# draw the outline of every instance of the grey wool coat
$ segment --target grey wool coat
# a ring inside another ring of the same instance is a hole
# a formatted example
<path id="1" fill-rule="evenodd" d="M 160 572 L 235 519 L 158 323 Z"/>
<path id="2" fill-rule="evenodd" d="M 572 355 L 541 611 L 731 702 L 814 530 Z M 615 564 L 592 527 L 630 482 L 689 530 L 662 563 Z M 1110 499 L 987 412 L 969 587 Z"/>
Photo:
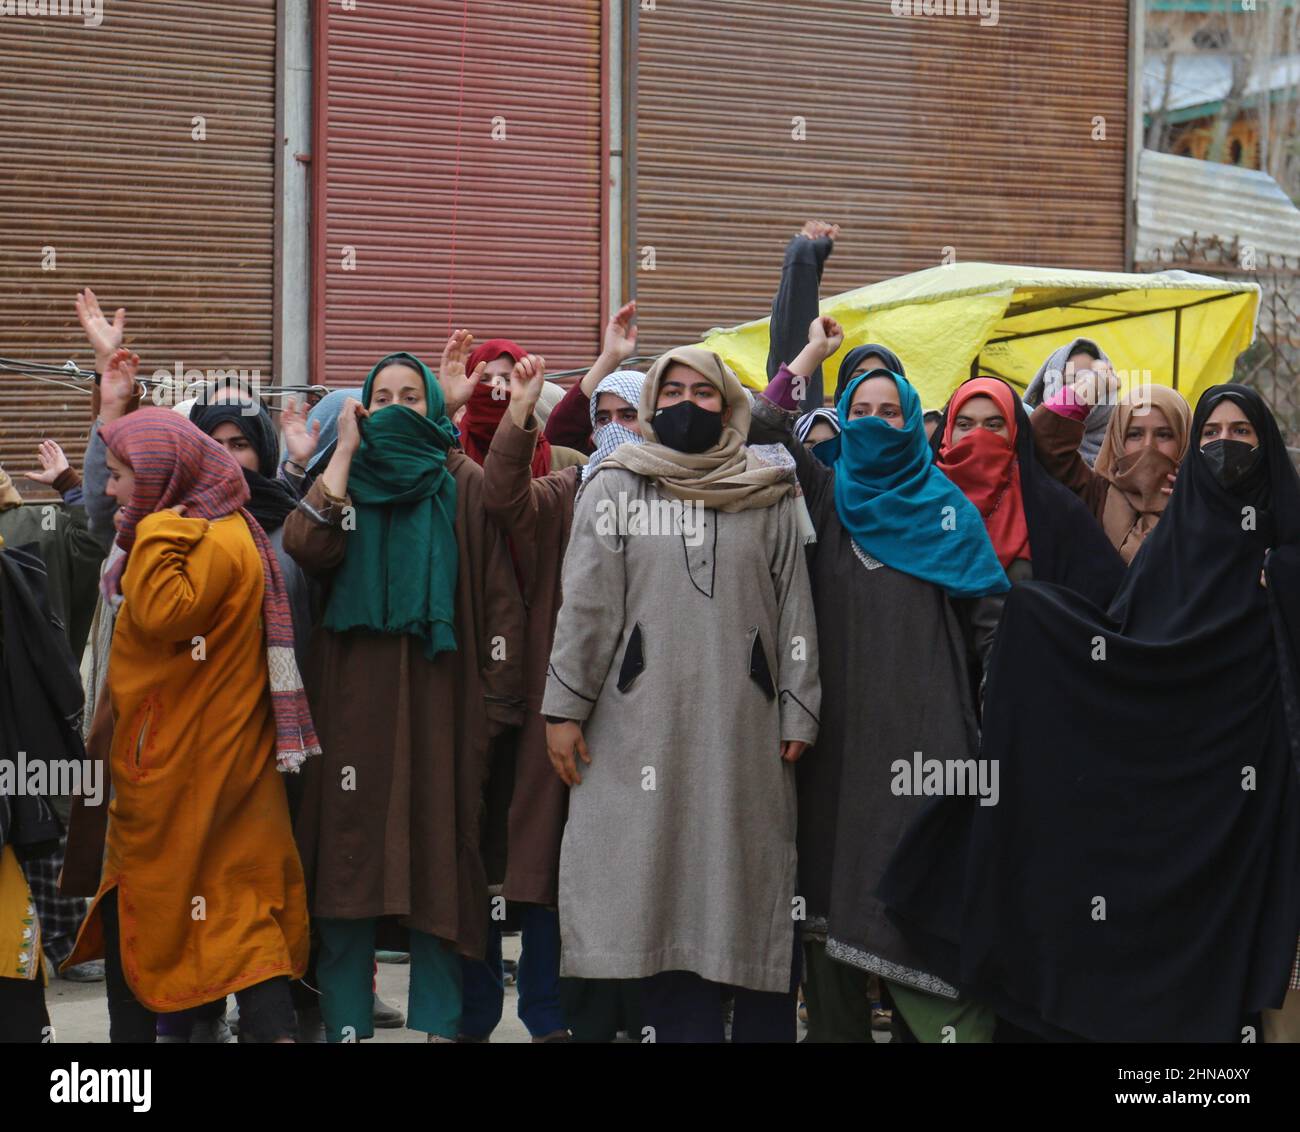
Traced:
<path id="1" fill-rule="evenodd" d="M 816 741 L 820 706 L 816 620 L 792 496 L 769 508 L 729 513 L 700 508 L 695 529 L 624 534 L 612 515 L 665 500 L 651 479 L 610 467 L 592 476 L 578 497 L 563 575 L 563 597 L 549 667 L 542 713 L 580 721 L 592 763 L 579 765 L 582 783 L 572 788 L 560 859 L 561 974 L 586 978 L 639 978 L 670 970 L 688 970 L 712 981 L 773 993 L 790 990 L 796 887 L 796 804 L 794 766 L 779 759 L 782 740 Z"/>

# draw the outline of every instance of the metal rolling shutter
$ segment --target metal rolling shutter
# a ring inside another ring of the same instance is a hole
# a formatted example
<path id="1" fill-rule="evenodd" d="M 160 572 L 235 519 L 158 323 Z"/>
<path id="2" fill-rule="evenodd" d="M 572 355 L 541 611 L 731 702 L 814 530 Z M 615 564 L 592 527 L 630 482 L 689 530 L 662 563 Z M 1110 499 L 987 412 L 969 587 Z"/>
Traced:
<path id="1" fill-rule="evenodd" d="M 479 339 L 506 335 L 546 357 L 551 370 L 588 363 L 598 349 L 602 296 L 601 24 L 599 0 L 385 4 L 374 0 L 345 13 L 334 4 L 318 9 L 315 171 L 316 197 L 314 342 L 317 378 L 333 385 L 356 385 L 383 352 L 412 349 L 435 367 L 450 327 L 468 326 Z M 355 269 L 344 268 L 345 248 L 355 248 Z"/>
<path id="2" fill-rule="evenodd" d="M 779 274 L 783 245 L 809 216 L 839 222 L 844 229 L 822 280 L 826 295 L 941 263 L 942 248 L 955 247 L 957 259 L 1123 270 L 1128 79 L 1128 0 L 1003 2 L 997 26 L 981 27 L 978 16 L 896 17 L 888 0 L 660 0 L 655 9 L 637 11 L 636 248 L 654 247 L 656 269 L 635 271 L 642 344 L 648 353 L 697 339 L 705 329 L 766 315 Z M 1106 118 L 1106 141 L 1092 141 L 1093 115 Z M 806 141 L 792 140 L 793 116 L 806 119 Z"/>
<path id="3" fill-rule="evenodd" d="M 90 28 L 77 16 L 6 17 L 0 31 L 0 355 L 60 365 L 70 358 L 89 370 L 94 360 L 76 319 L 73 294 L 84 285 L 93 287 L 106 310 L 128 308 L 127 344 L 140 354 L 143 376 L 160 369 L 244 369 L 271 380 L 273 328 L 275 37 L 276 0 L 242 0 L 230 3 L 134 1 L 104 4 L 102 24 Z M 83 393 L 0 372 L 0 458 L 13 474 L 36 466 L 35 445 L 46 435 L 63 443 L 75 467 L 80 463 L 89 424 L 89 398 Z M 42 271 L 42 247 L 55 248 L 56 270 Z M 192 140 L 194 115 L 206 118 L 206 140 Z"/>

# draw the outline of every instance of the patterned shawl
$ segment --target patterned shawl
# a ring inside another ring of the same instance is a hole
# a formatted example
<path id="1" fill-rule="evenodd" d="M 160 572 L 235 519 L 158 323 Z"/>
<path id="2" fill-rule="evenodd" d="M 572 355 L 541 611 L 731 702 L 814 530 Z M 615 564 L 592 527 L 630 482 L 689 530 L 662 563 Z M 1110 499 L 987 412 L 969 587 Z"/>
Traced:
<path id="1" fill-rule="evenodd" d="M 171 410 L 144 408 L 107 424 L 99 433 L 110 451 L 134 470 L 135 486 L 130 504 L 124 507 L 116 542 L 124 553 L 103 576 L 103 593 L 108 600 L 119 594 L 139 521 L 149 514 L 183 504 L 187 517 L 215 520 L 238 511 L 245 521 L 261 558 L 265 580 L 262 615 L 265 628 L 270 691 L 276 727 L 277 765 L 281 771 L 297 771 L 308 756 L 321 753 L 294 655 L 294 634 L 286 588 L 273 550 L 264 531 L 243 505 L 250 496 L 241 468 L 223 447 Z"/>

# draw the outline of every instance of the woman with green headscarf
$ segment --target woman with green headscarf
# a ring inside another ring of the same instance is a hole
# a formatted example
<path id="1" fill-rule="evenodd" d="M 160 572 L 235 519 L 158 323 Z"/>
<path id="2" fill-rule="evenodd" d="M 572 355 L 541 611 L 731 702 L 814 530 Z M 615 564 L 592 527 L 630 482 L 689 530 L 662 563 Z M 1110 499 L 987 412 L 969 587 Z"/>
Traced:
<path id="1" fill-rule="evenodd" d="M 439 379 L 409 352 L 387 355 L 367 375 L 359 401 L 348 399 L 339 415 L 337 442 L 328 464 L 284 526 L 286 550 L 325 585 L 324 618 L 314 637 L 305 676 L 324 753 L 304 776 L 304 798 L 296 829 L 321 946 L 318 974 L 328 1040 L 343 1041 L 372 1036 L 372 966 L 377 919 L 394 916 L 410 932 L 411 972 L 408 1025 L 435 1040 L 455 1040 L 461 1018 L 460 955 L 482 959 L 485 939 L 486 878 L 479 850 L 479 818 L 489 742 L 500 730 L 522 722 L 523 609 L 506 545 L 482 506 L 482 470 L 459 450 L 449 414 L 466 401 L 480 374 L 465 375 L 470 336 L 460 330 L 448 341 Z"/>

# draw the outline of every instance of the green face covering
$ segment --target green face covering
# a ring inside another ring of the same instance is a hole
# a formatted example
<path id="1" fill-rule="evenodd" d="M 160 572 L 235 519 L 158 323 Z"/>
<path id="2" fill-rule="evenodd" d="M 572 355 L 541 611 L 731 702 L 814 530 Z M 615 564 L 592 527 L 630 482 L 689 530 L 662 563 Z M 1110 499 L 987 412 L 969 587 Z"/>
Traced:
<path id="1" fill-rule="evenodd" d="M 336 571 L 323 622 L 334 633 L 357 629 L 416 636 L 423 642 L 426 657 L 455 650 L 454 605 L 458 565 L 458 547 L 455 530 L 456 484 L 445 463 L 456 437 L 439 384 L 427 366 L 407 352 L 388 356 L 372 369 L 362 389 L 362 404 L 369 406 L 376 374 L 387 365 L 404 364 L 423 376 L 427 408 L 425 417 L 402 405 L 389 405 L 363 420 L 361 442 L 351 464 L 348 491 L 355 508 L 355 529 L 349 531 L 345 557 Z"/>

